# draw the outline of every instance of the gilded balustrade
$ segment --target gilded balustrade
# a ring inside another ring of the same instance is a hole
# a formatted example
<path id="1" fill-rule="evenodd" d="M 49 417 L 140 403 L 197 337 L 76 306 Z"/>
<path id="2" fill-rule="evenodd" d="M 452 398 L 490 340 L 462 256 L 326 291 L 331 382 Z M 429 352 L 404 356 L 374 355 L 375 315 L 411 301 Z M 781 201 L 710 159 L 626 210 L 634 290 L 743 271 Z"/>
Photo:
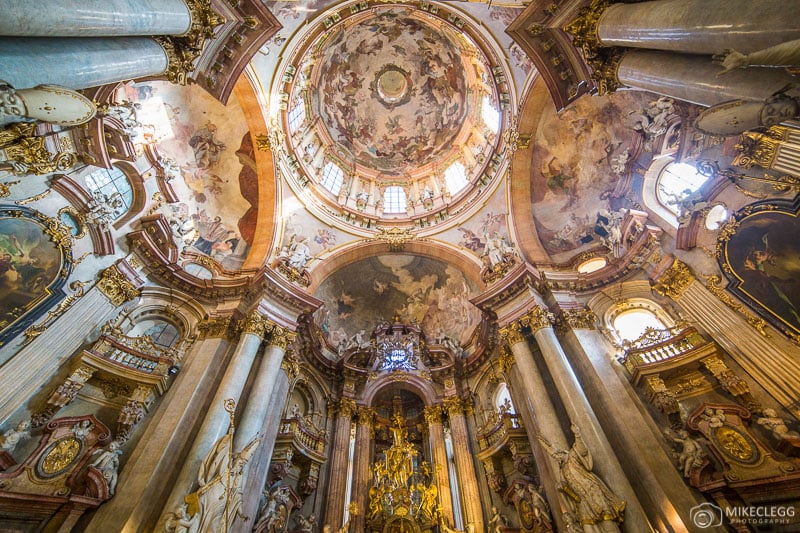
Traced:
<path id="1" fill-rule="evenodd" d="M 654 365 L 667 366 L 673 366 L 673 364 L 682 364 L 708 355 L 716 350 L 715 345 L 703 338 L 695 328 L 681 325 L 662 330 L 647 328 L 642 336 L 630 343 L 626 342 L 623 363 L 631 375 L 631 380 L 634 381 L 642 371 Z"/>
<path id="2" fill-rule="evenodd" d="M 482 431 L 478 435 L 478 439 L 481 449 L 484 450 L 494 447 L 499 443 L 505 443 L 510 434 L 522 428 L 522 423 L 518 415 L 510 413 L 504 413 L 498 416 L 497 421 L 494 425 Z"/>
<path id="3" fill-rule="evenodd" d="M 326 439 L 322 433 L 315 428 L 309 428 L 300 417 L 281 420 L 281 434 L 285 436 L 291 436 L 294 444 L 300 451 L 304 450 L 309 452 L 313 455 L 324 453 L 326 443 Z"/>
<path id="4" fill-rule="evenodd" d="M 175 363 L 175 355 L 155 345 L 148 337 L 128 337 L 123 335 L 117 336 L 101 335 L 94 345 L 87 351 L 94 355 L 130 369 L 149 374 L 165 374 Z"/>

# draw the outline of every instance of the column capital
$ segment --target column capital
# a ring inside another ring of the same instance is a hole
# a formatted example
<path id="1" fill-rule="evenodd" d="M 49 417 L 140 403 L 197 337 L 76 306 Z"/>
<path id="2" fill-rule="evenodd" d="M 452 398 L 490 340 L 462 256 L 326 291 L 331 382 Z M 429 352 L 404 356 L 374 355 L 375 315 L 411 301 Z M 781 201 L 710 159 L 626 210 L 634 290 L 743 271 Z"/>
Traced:
<path id="1" fill-rule="evenodd" d="M 214 38 L 214 28 L 219 25 L 225 23 L 225 18 L 212 9 L 210 0 L 184 0 L 190 12 L 191 20 L 191 27 L 185 34 L 178 36 L 159 36 L 154 38 L 164 50 L 168 59 L 168 65 L 166 70 L 163 74 L 169 82 L 186 86 L 189 73 L 195 70 L 195 61 L 201 54 L 206 41 Z"/>
<path id="2" fill-rule="evenodd" d="M 572 44 L 581 51 L 586 63 L 592 70 L 592 77 L 597 83 L 598 94 L 603 95 L 613 92 L 622 85 L 619 81 L 617 74 L 617 68 L 622 58 L 623 50 L 619 48 L 603 46 L 598 33 L 598 28 L 601 17 L 612 2 L 608 0 L 593 0 L 589 5 L 580 9 L 577 18 L 565 26 L 564 30 L 573 37 Z"/>
<path id="3" fill-rule="evenodd" d="M 271 331 L 269 338 L 266 342 L 269 346 L 275 346 L 284 350 L 286 350 L 289 345 L 293 343 L 296 337 L 295 333 L 287 329 L 268 321 L 270 325 Z"/>
<path id="4" fill-rule="evenodd" d="M 375 409 L 365 406 L 357 406 L 357 419 L 359 424 L 367 425 L 371 428 L 373 427 L 376 415 Z"/>
<path id="5" fill-rule="evenodd" d="M 515 363 L 514 355 L 507 345 L 500 348 L 500 355 L 498 359 L 498 362 L 502 371 L 505 373 L 509 372 L 511 368 Z"/>
<path id="6" fill-rule="evenodd" d="M 523 317 L 519 318 L 519 323 L 523 326 L 530 328 L 532 333 L 534 333 L 540 329 L 552 327 L 554 320 L 554 315 L 542 307 L 535 304 Z"/>
<path id="7" fill-rule="evenodd" d="M 99 291 L 106 296 L 113 305 L 118 306 L 122 305 L 126 301 L 131 300 L 139 296 L 141 293 L 115 263 L 101 272 L 96 285 Z"/>
<path id="8" fill-rule="evenodd" d="M 267 333 L 272 331 L 274 324 L 256 311 L 239 321 L 236 328 L 237 332 L 242 333 L 248 333 L 256 335 L 263 339 Z"/>
<path id="9" fill-rule="evenodd" d="M 441 404 L 433 404 L 431 405 L 425 406 L 423 412 L 425 420 L 429 427 L 433 424 L 437 423 L 441 424 L 442 421 L 443 407 Z"/>
<path id="10" fill-rule="evenodd" d="M 472 406 L 457 396 L 452 396 L 444 399 L 442 406 L 443 412 L 447 413 L 449 417 L 466 414 L 466 412 L 471 410 Z"/>
<path id="11" fill-rule="evenodd" d="M 676 258 L 668 269 L 659 277 L 653 282 L 652 287 L 655 292 L 663 296 L 669 297 L 674 300 L 680 298 L 685 291 L 695 279 L 694 275 L 686 264 Z"/>
<path id="12" fill-rule="evenodd" d="M 595 325 L 597 320 L 596 316 L 591 309 L 585 307 L 578 309 L 568 309 L 562 310 L 556 318 L 556 326 L 559 332 L 565 332 L 572 329 L 596 329 Z"/>
<path id="13" fill-rule="evenodd" d="M 197 326 L 200 339 L 213 338 L 228 338 L 232 337 L 232 333 L 233 316 L 225 316 L 223 317 L 210 317 L 199 322 Z"/>
<path id="14" fill-rule="evenodd" d="M 301 367 L 300 363 L 291 350 L 286 352 L 285 356 L 281 362 L 281 367 L 286 373 L 290 381 L 295 379 L 301 372 Z"/>
<path id="15" fill-rule="evenodd" d="M 508 346 L 512 346 L 517 343 L 524 342 L 524 337 L 521 330 L 520 324 L 517 322 L 513 322 L 507 326 L 500 329 L 500 337 Z"/>
<path id="16" fill-rule="evenodd" d="M 357 405 L 354 399 L 348 398 L 340 398 L 336 404 L 337 416 L 347 418 L 352 418 L 357 410 Z"/>

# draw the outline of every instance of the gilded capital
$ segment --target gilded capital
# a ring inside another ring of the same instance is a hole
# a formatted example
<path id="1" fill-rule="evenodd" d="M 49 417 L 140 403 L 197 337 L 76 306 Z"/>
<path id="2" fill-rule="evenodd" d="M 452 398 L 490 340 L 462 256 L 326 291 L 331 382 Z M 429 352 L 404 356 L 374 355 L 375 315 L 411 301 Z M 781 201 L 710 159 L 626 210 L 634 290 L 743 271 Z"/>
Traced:
<path id="1" fill-rule="evenodd" d="M 301 372 L 301 368 L 300 364 L 297 359 L 294 355 L 290 349 L 286 354 L 281 363 L 281 367 L 286 373 L 290 381 L 295 379 L 299 376 Z"/>
<path id="2" fill-rule="evenodd" d="M 100 272 L 100 278 L 95 286 L 106 296 L 113 305 L 118 306 L 129 300 L 133 299 L 139 296 L 140 292 L 119 269 L 115 264 Z"/>
<path id="3" fill-rule="evenodd" d="M 269 345 L 278 347 L 284 350 L 286 350 L 289 345 L 293 343 L 296 337 L 296 334 L 283 327 L 276 325 L 272 326 L 271 334 L 267 343 Z"/>
<path id="4" fill-rule="evenodd" d="M 508 373 L 514 364 L 515 363 L 514 356 L 511 350 L 508 347 L 504 346 L 501 349 L 501 353 L 498 359 L 499 364 L 501 369 L 504 373 Z"/>
<path id="5" fill-rule="evenodd" d="M 540 306 L 535 305 L 529 312 L 519 319 L 521 325 L 530 328 L 532 333 L 534 333 L 540 329 L 552 327 L 554 320 L 554 315 Z"/>
<path id="6" fill-rule="evenodd" d="M 771 168 L 777 154 L 781 142 L 773 137 L 774 132 L 770 135 L 752 131 L 747 131 L 742 134 L 741 142 L 734 147 L 738 150 L 738 154 L 733 161 L 734 165 L 747 169 L 751 168 L 754 164 L 764 168 Z"/>
<path id="7" fill-rule="evenodd" d="M 350 398 L 341 398 L 338 403 L 338 417 L 352 418 L 356 412 L 357 408 L 356 402 Z"/>
<path id="8" fill-rule="evenodd" d="M 678 299 L 686 290 L 695 278 L 686 264 L 675 258 L 673 262 L 666 272 L 653 283 L 653 290 L 659 294 L 674 299 Z"/>
<path id="9" fill-rule="evenodd" d="M 267 333 L 271 331 L 274 325 L 266 318 L 256 312 L 239 321 L 237 330 L 242 333 L 248 333 L 256 335 L 263 339 Z"/>
<path id="10" fill-rule="evenodd" d="M 501 329 L 499 333 L 501 338 L 508 346 L 512 346 L 517 343 L 524 342 L 524 337 L 522 333 L 520 325 L 518 322 L 515 322 Z"/>
<path id="11" fill-rule="evenodd" d="M 573 45 L 582 52 L 585 62 L 592 70 L 592 78 L 596 81 L 599 94 L 603 95 L 614 91 L 621 86 L 618 79 L 617 70 L 622 54 L 621 49 L 603 46 L 598 34 L 598 26 L 601 17 L 611 3 L 609 0 L 593 0 L 589 5 L 580 9 L 578 13 L 578 17 L 564 27 L 564 31 L 572 36 Z"/>
<path id="12" fill-rule="evenodd" d="M 357 409 L 357 417 L 358 423 L 364 425 L 368 425 L 371 429 L 374 423 L 376 414 L 375 410 L 369 407 L 363 406 L 359 406 Z"/>
<path id="13" fill-rule="evenodd" d="M 211 338 L 217 338 L 228 337 L 230 334 L 230 328 L 232 321 L 231 315 L 226 317 L 215 317 L 206 319 L 198 323 L 197 327 L 200 339 Z"/>
<path id="14" fill-rule="evenodd" d="M 206 41 L 214 38 L 214 28 L 225 22 L 224 18 L 212 9 L 210 0 L 186 0 L 191 16 L 191 27 L 185 34 L 177 36 L 158 36 L 153 38 L 161 45 L 167 55 L 168 65 L 164 75 L 170 82 L 182 85 L 187 83 L 189 73 L 195 71 L 195 62 L 201 54 Z"/>
<path id="15" fill-rule="evenodd" d="M 442 420 L 443 407 L 439 404 L 435 404 L 433 405 L 425 406 L 423 412 L 426 423 L 430 426 L 437 423 L 441 424 Z"/>
<path id="16" fill-rule="evenodd" d="M 559 328 L 564 330 L 569 329 L 595 329 L 597 317 L 589 308 L 583 308 L 581 309 L 568 309 L 561 312 L 557 317 L 556 324 Z"/>
<path id="17" fill-rule="evenodd" d="M 447 413 L 451 417 L 455 415 L 463 415 L 465 410 L 464 407 L 464 403 L 462 399 L 456 396 L 446 397 L 443 403 L 443 408 Z"/>

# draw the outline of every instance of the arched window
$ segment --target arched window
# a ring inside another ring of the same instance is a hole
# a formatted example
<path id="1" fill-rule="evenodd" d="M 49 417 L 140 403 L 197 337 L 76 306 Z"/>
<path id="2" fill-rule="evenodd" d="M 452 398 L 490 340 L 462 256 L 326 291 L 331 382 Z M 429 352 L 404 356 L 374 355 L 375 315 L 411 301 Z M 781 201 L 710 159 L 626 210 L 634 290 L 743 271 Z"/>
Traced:
<path id="1" fill-rule="evenodd" d="M 448 190 L 451 194 L 455 194 L 467 186 L 469 182 L 467 181 L 465 165 L 459 161 L 457 161 L 444 171 L 445 182 Z"/>
<path id="2" fill-rule="evenodd" d="M 621 340 L 633 341 L 641 337 L 647 328 L 662 330 L 668 328 L 652 310 L 640 307 L 622 311 L 613 318 L 612 323 L 614 329 Z"/>
<path id="3" fill-rule="evenodd" d="M 607 260 L 603 257 L 595 257 L 587 260 L 581 263 L 577 267 L 577 272 L 584 274 L 588 274 L 594 272 L 603 268 L 607 265 Z"/>
<path id="4" fill-rule="evenodd" d="M 288 115 L 288 123 L 289 127 L 292 132 L 296 131 L 305 120 L 305 108 L 304 103 L 302 99 L 298 99 L 294 106 L 289 110 Z"/>
<path id="5" fill-rule="evenodd" d="M 388 214 L 405 213 L 407 210 L 407 201 L 406 194 L 403 188 L 399 186 L 390 186 L 385 189 L 383 197 L 383 210 L 384 214 Z"/>
<path id="6" fill-rule="evenodd" d="M 677 216 L 679 212 L 680 202 L 699 189 L 706 181 L 708 177 L 698 173 L 696 168 L 691 165 L 683 163 L 672 163 L 665 166 L 658 179 L 656 185 L 656 192 L 658 200 L 664 207 Z"/>
<path id="7" fill-rule="evenodd" d="M 86 186 L 93 196 L 102 195 L 109 200 L 109 205 L 114 207 L 113 217 L 115 221 L 129 210 L 133 201 L 133 192 L 131 184 L 127 177 L 119 168 L 113 167 L 110 169 L 100 168 L 86 176 Z"/>
<path id="8" fill-rule="evenodd" d="M 506 383 L 500 383 L 496 390 L 494 397 L 494 406 L 497 411 L 512 414 L 516 413 L 510 393 Z"/>
<path id="9" fill-rule="evenodd" d="M 484 95 L 482 102 L 482 119 L 488 129 L 492 132 L 496 134 L 500 131 L 500 112 L 493 103 L 492 98 L 488 95 Z"/>
<path id="10" fill-rule="evenodd" d="M 166 322 L 159 321 L 144 331 L 143 335 L 149 336 L 156 345 L 162 348 L 167 349 L 174 345 L 180 336 L 180 333 L 176 327 Z"/>
<path id="11" fill-rule="evenodd" d="M 344 172 L 339 166 L 332 162 L 328 162 L 324 167 L 322 176 L 321 185 L 330 191 L 333 195 L 338 195 L 343 184 Z"/>

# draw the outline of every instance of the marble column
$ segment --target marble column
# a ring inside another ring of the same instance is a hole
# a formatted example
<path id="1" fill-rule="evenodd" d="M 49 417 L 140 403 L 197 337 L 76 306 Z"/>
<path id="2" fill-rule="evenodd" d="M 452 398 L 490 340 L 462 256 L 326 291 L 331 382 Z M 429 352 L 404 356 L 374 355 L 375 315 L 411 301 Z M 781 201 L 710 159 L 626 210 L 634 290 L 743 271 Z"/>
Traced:
<path id="1" fill-rule="evenodd" d="M 225 400 L 230 399 L 238 402 L 268 326 L 268 321 L 258 313 L 254 313 L 240 322 L 241 336 L 224 374 L 206 411 L 201 427 L 195 436 L 186 459 L 175 482 L 163 512 L 170 512 L 183 501 L 183 497 L 193 490 L 199 467 L 208 452 L 217 441 L 228 431 L 230 420 L 229 414 L 224 407 Z"/>
<path id="2" fill-rule="evenodd" d="M 213 332 L 201 333 L 201 337 L 187 351 L 182 360 L 181 369 L 170 388 L 164 396 L 159 407 L 150 414 L 150 419 L 120 473 L 116 492 L 123 497 L 114 497 L 97 509 L 86 529 L 87 533 L 105 533 L 111 531 L 157 530 L 156 523 L 172 487 L 171 481 L 176 473 L 176 460 L 191 441 L 191 435 L 202 419 L 210 395 L 225 370 L 226 355 L 229 351 L 230 343 L 226 336 L 228 329 L 229 317 L 205 322 L 220 325 Z"/>
<path id="3" fill-rule="evenodd" d="M 335 431 L 329 459 L 330 465 L 328 479 L 328 487 L 325 517 L 323 524 L 330 525 L 335 531 L 344 524 L 344 512 L 347 483 L 347 477 L 352 417 L 356 409 L 355 401 L 349 398 L 342 398 L 338 404 Z"/>
<path id="4" fill-rule="evenodd" d="M 503 351 L 499 361 L 504 374 L 517 411 L 522 418 L 531 447 L 534 453 L 546 496 L 550 506 L 553 520 L 557 530 L 565 529 L 563 512 L 568 509 L 563 495 L 557 488 L 559 477 L 559 468 L 554 459 L 544 452 L 537 438 L 537 433 L 558 449 L 568 449 L 567 442 L 559 418 L 531 352 L 517 322 L 502 329 L 500 334 L 508 349 Z"/>
<path id="5" fill-rule="evenodd" d="M 627 502 L 624 515 L 625 529 L 629 531 L 650 531 L 652 527 L 631 485 L 601 427 L 587 398 L 570 365 L 553 329 L 551 315 L 539 306 L 535 306 L 522 320 L 525 325 L 530 328 L 539 347 L 544 361 L 566 410 L 573 424 L 580 428 L 582 435 L 594 459 L 595 471 L 619 497 Z"/>
<path id="6" fill-rule="evenodd" d="M 611 358 L 609 348 L 600 332 L 595 329 L 595 315 L 587 309 L 565 311 L 560 315 L 558 324 L 565 352 L 613 447 L 627 466 L 631 483 L 639 496 L 656 530 L 686 531 L 692 527 L 689 510 L 705 500 L 696 497 L 691 487 L 685 482 L 670 456 L 663 452 L 662 430 L 641 406 L 641 401 L 629 383 L 622 367 Z"/>
<path id="7" fill-rule="evenodd" d="M 270 406 L 270 398 L 279 376 L 284 355 L 288 346 L 294 341 L 295 334 L 271 323 L 267 327 L 269 335 L 252 387 L 248 395 L 247 401 L 237 426 L 234 441 L 234 451 L 238 453 L 254 438 L 262 431 L 265 419 L 271 408 L 281 409 L 284 405 Z M 260 446 L 265 446 L 270 439 L 274 445 L 275 435 L 263 435 Z"/>
<path id="8" fill-rule="evenodd" d="M 444 406 L 449 417 L 450 427 L 452 434 L 453 452 L 460 483 L 462 505 L 464 510 L 466 524 L 473 524 L 475 531 L 484 531 L 484 521 L 477 481 L 475 465 L 473 459 L 474 455 L 469 446 L 469 438 L 465 414 L 465 406 L 463 400 L 457 397 L 450 397 L 445 399 Z"/>
<path id="9" fill-rule="evenodd" d="M 355 441 L 355 450 L 352 487 L 352 500 L 356 502 L 361 512 L 352 519 L 350 528 L 354 531 L 364 531 L 366 527 L 366 520 L 369 508 L 368 493 L 370 482 L 370 467 L 372 456 L 372 450 L 371 446 L 375 411 L 369 407 L 359 406 L 358 412 Z"/>
<path id="10" fill-rule="evenodd" d="M 444 521 L 450 526 L 454 525 L 453 505 L 450 487 L 450 483 L 442 417 L 442 406 L 437 404 L 424 407 L 424 415 L 428 429 L 433 474 L 439 496 L 439 503 Z"/>
<path id="11" fill-rule="evenodd" d="M 764 321 L 756 317 L 720 286 L 721 279 L 715 275 L 709 278 L 706 287 L 699 282 L 684 263 L 676 261 L 657 281 L 654 287 L 655 291 L 674 300 L 699 328 L 708 333 L 733 360 L 769 394 L 796 417 L 800 418 L 800 408 L 797 403 L 800 393 L 800 350 L 777 333 L 773 333 L 771 340 L 766 337 L 769 332 Z"/>
<path id="12" fill-rule="evenodd" d="M 55 37 L 125 36 L 140 35 L 178 35 L 186 33 L 190 29 L 191 15 L 188 7 L 183 0 L 137 0 L 133 3 L 129 0 L 83 0 L 79 3 L 63 0 L 49 1 L 44 8 L 37 4 L 20 2 L 16 0 L 0 0 L 0 11 L 3 15 L 0 19 L 0 36 Z"/>
<path id="13" fill-rule="evenodd" d="M 602 45 L 662 50 L 700 54 L 716 54 L 731 48 L 744 53 L 751 52 L 800 38 L 800 20 L 784 0 L 762 0 L 755 2 L 748 0 L 659 0 L 639 4 L 617 3 L 608 6 L 599 18 L 597 25 L 597 34 Z"/>
<path id="14" fill-rule="evenodd" d="M 279 372 L 267 399 L 262 398 L 254 398 L 251 391 L 250 398 L 263 403 L 265 407 L 265 412 L 262 416 L 260 426 L 257 430 L 263 436 L 258 449 L 251 459 L 246 471 L 244 481 L 244 494 L 261 494 L 269 476 L 269 469 L 289 390 L 290 380 L 295 380 L 300 370 L 298 363 L 287 353 L 281 363 Z M 257 517 L 260 499 L 256 498 L 245 498 L 243 502 L 243 516 Z M 253 522 L 237 519 L 231 528 L 229 533 L 248 532 L 252 529 Z M 273 343 L 279 341 L 273 336 L 269 342 Z M 245 446 L 249 442 L 243 439 L 241 446 Z M 246 415 L 241 416 L 244 423 Z"/>
<path id="15" fill-rule="evenodd" d="M 160 75 L 168 69 L 168 55 L 164 48 L 151 37 L 135 37 L 93 38 L 89 37 L 55 38 L 0 38 L 0 62 L 3 66 L 3 79 L 12 86 L 20 89 L 32 87 L 42 84 L 52 84 L 74 89 L 83 89 L 136 78 Z"/>
<path id="16" fill-rule="evenodd" d="M 738 69 L 717 78 L 717 74 L 723 69 L 704 56 L 654 51 L 629 50 L 625 52 L 616 70 L 617 81 L 625 86 L 646 90 L 681 100 L 705 106 L 711 106 L 727 101 L 740 99 L 751 100 L 764 100 L 796 79 L 786 73 L 784 69 L 764 68 Z"/>

